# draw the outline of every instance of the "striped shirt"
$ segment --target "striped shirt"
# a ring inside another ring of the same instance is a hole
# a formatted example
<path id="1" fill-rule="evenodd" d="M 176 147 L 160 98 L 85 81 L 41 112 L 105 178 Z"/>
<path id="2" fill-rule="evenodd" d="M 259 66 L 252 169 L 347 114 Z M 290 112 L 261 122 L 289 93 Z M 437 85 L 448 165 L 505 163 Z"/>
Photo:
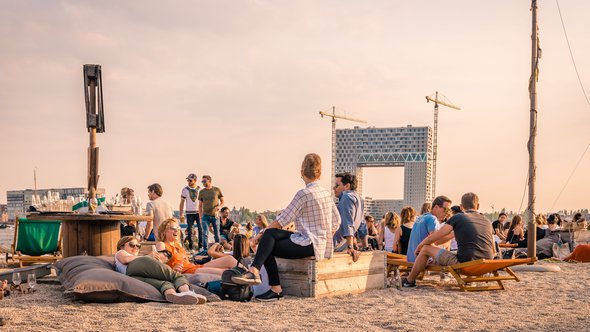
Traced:
<path id="1" fill-rule="evenodd" d="M 292 242 L 301 246 L 306 246 L 312 244 L 314 249 L 316 260 L 321 260 L 325 258 L 331 258 L 333 253 L 333 243 L 332 239 L 333 233 L 337 230 L 340 225 L 341 220 L 336 206 L 329 191 L 320 186 L 317 182 L 312 182 L 307 184 L 305 188 L 298 191 L 292 201 L 282 212 L 277 219 L 281 226 L 285 226 L 291 222 L 295 222 L 296 232 L 292 234 L 290 238 Z"/>

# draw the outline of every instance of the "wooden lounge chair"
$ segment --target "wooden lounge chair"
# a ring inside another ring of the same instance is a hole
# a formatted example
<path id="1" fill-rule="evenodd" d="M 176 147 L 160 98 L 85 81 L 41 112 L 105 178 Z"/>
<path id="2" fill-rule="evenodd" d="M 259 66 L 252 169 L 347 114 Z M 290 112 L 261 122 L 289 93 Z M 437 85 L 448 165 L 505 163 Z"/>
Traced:
<path id="1" fill-rule="evenodd" d="M 62 248 L 61 244 L 62 240 L 61 221 L 57 220 L 44 221 L 24 219 L 16 219 L 14 238 L 11 248 L 11 256 L 13 262 L 19 261 L 21 269 L 25 264 L 41 262 L 47 262 L 51 263 L 56 261 L 62 259 Z"/>
<path id="2" fill-rule="evenodd" d="M 428 265 L 426 271 L 446 272 L 450 273 L 455 279 L 461 290 L 468 291 L 504 290 L 503 281 L 510 280 L 521 281 L 510 268 L 511 266 L 534 263 L 538 259 L 534 258 L 524 258 L 522 259 L 499 259 L 493 260 L 481 259 L 457 264 L 448 266 L 432 265 Z M 388 272 L 390 266 L 410 270 L 413 266 L 413 262 L 407 262 L 405 258 L 397 258 L 388 254 Z M 486 281 L 485 285 L 472 285 L 472 283 L 482 283 Z M 492 276 L 485 276 L 491 272 Z M 502 276 L 499 272 L 503 272 Z M 492 285 L 487 283 L 492 282 Z"/>

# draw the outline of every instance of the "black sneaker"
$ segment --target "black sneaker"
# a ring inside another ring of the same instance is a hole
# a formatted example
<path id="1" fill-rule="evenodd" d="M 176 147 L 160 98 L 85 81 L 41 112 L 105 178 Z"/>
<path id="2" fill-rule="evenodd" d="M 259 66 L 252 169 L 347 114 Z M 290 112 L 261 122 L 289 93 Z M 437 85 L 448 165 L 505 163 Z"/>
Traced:
<path id="1" fill-rule="evenodd" d="M 407 278 L 403 278 L 402 281 L 402 287 L 416 287 L 416 285 L 415 281 L 411 282 L 409 282 Z"/>
<path id="2" fill-rule="evenodd" d="M 261 283 L 261 281 L 260 276 L 258 276 L 253 273 L 249 271 L 237 276 L 233 276 L 231 279 L 234 283 L 241 285 L 257 285 Z"/>
<path id="3" fill-rule="evenodd" d="M 276 293 L 273 291 L 272 290 L 268 290 L 268 291 L 262 294 L 255 297 L 256 300 L 264 302 L 277 301 L 284 297 L 283 296 L 282 293 Z"/>

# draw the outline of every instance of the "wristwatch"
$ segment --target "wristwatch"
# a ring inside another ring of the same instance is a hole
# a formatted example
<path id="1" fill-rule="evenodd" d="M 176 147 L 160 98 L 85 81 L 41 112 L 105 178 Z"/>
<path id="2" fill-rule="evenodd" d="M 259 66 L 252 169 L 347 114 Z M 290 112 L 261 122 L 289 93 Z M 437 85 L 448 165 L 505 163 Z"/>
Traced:
<path id="1" fill-rule="evenodd" d="M 354 246 L 352 245 L 348 245 L 347 248 L 350 249 L 354 249 Z"/>

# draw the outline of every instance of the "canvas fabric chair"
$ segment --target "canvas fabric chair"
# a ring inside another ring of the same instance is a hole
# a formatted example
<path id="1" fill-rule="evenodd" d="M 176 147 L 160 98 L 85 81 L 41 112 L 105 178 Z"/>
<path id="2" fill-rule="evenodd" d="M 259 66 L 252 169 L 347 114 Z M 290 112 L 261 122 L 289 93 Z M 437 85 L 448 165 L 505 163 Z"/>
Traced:
<path id="1" fill-rule="evenodd" d="M 521 281 L 510 268 L 512 266 L 534 263 L 538 259 L 534 258 L 510 259 L 499 259 L 493 260 L 481 259 L 447 266 L 433 265 L 428 265 L 426 271 L 445 272 L 450 273 L 455 279 L 460 289 L 466 291 L 505 290 L 503 281 L 510 280 Z M 413 262 L 407 262 L 406 257 L 395 257 L 404 255 L 388 254 L 388 271 L 395 268 L 409 270 L 413 267 Z"/>
<path id="2" fill-rule="evenodd" d="M 61 221 L 57 220 L 52 220 L 46 221 L 23 219 L 16 220 L 15 227 L 14 240 L 11 249 L 12 260 L 16 262 L 17 260 L 22 268 L 24 264 L 39 262 L 54 262 L 62 258 L 62 249 L 61 244 L 62 240 L 61 225 Z"/>

